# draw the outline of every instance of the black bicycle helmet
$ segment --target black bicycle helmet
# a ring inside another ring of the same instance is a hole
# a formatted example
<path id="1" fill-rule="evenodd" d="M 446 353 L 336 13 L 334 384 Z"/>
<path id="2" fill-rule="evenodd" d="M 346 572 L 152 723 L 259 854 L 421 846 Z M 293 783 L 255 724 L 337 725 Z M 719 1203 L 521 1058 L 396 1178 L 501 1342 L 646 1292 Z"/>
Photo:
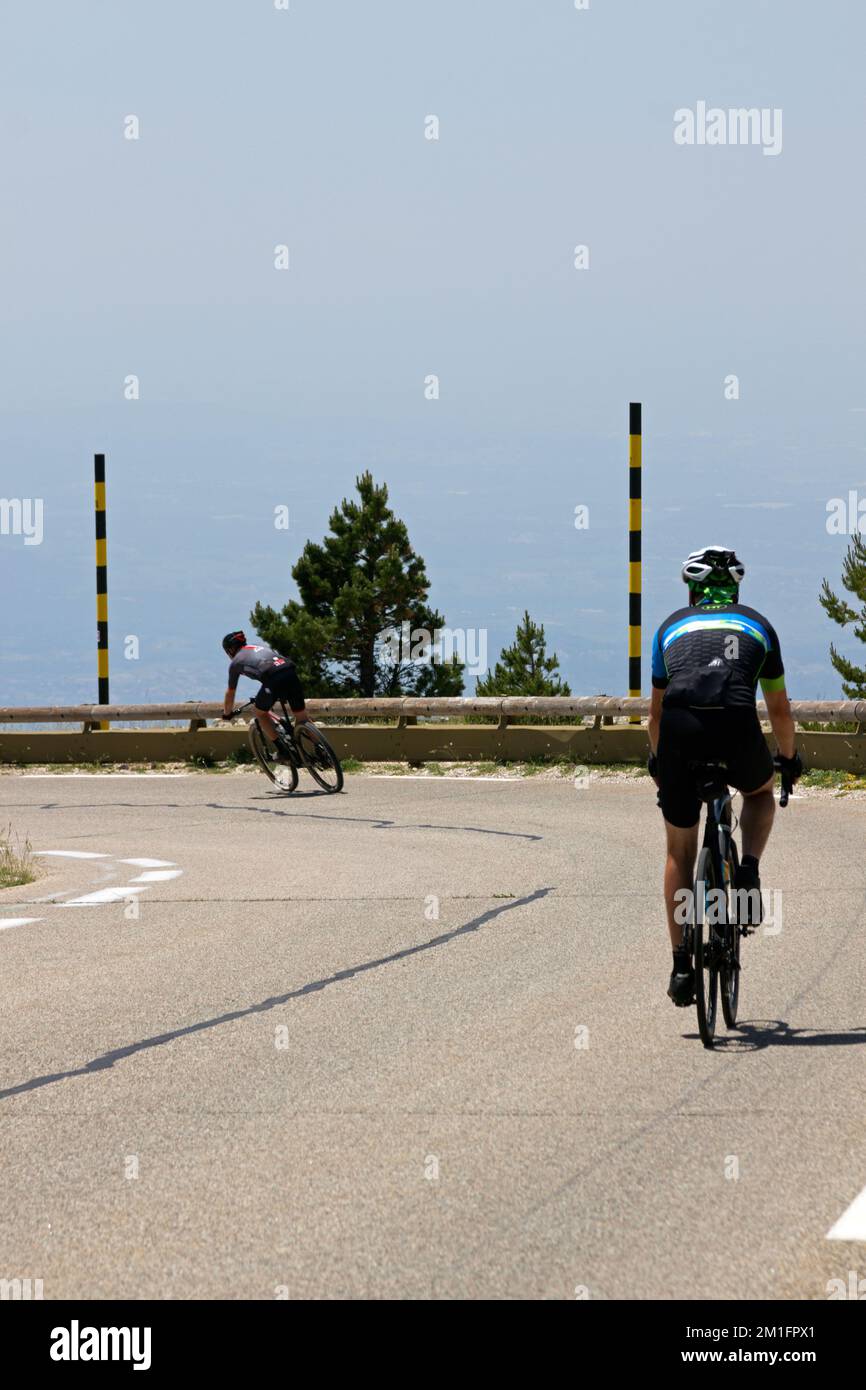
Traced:
<path id="1" fill-rule="evenodd" d="M 237 630 L 226 634 L 222 640 L 222 646 L 227 655 L 231 657 L 242 647 L 247 644 L 247 640 L 245 632 L 241 630 Z"/>

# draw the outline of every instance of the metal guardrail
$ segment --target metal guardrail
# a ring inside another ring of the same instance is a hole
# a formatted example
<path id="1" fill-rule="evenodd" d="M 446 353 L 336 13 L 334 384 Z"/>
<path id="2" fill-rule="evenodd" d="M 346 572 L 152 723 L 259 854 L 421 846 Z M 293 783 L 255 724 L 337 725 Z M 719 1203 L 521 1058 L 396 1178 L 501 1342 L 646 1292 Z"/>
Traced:
<path id="1" fill-rule="evenodd" d="M 329 737 L 340 757 L 367 762 L 406 762 L 414 766 L 440 761 L 571 759 L 584 764 L 639 762 L 646 756 L 648 699 L 597 696 L 589 697 L 326 699 L 307 702 L 313 716 L 328 726 Z M 191 762 L 205 767 L 237 755 L 247 742 L 246 717 L 229 724 L 221 722 L 222 703 L 189 701 L 152 705 L 95 705 L 0 708 L 0 765 Z M 824 726 L 821 731 L 799 731 L 796 739 L 807 766 L 866 774 L 866 701 L 800 701 L 793 704 L 794 718 Z"/>
<path id="2" fill-rule="evenodd" d="M 501 719 L 524 716 L 565 718 L 648 716 L 651 702 L 646 698 L 594 696 L 588 697 L 555 697 L 419 698 L 349 698 L 308 700 L 307 705 L 313 715 L 324 716 L 391 718 L 443 717 L 462 718 L 474 716 Z M 89 729 L 103 722 L 189 721 L 192 728 L 222 717 L 221 702 L 178 702 L 165 704 L 56 706 L 52 707 L 0 707 L 0 724 L 82 723 Z M 866 700 L 849 701 L 791 701 L 794 720 L 829 723 L 866 723 Z M 766 705 L 758 703 L 758 716 L 766 718 Z"/>

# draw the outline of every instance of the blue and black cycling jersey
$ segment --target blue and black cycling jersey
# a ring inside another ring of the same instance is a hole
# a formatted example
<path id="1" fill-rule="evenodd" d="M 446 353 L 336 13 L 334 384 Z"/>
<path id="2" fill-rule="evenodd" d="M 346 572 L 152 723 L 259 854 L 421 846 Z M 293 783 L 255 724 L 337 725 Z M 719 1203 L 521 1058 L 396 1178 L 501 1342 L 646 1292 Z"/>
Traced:
<path id="1" fill-rule="evenodd" d="M 652 685 L 665 691 L 664 705 L 697 708 L 755 708 L 758 681 L 764 692 L 785 689 L 784 670 L 778 638 L 774 629 L 764 616 L 752 608 L 737 603 L 705 604 L 677 609 L 661 625 L 654 636 L 652 652 Z"/>

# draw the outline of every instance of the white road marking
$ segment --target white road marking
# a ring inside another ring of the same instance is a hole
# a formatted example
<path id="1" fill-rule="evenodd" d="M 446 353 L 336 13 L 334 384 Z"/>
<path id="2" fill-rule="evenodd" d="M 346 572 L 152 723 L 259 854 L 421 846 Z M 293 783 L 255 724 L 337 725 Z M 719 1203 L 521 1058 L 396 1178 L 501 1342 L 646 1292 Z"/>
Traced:
<path id="1" fill-rule="evenodd" d="M 51 894 L 38 896 L 31 899 L 26 899 L 27 905 L 33 905 L 43 903 L 58 905 L 59 901 L 72 895 L 76 890 L 69 889 L 67 890 L 61 890 Z"/>
<path id="2" fill-rule="evenodd" d="M 20 774 L 24 779 L 71 778 L 108 778 L 115 780 L 126 778 L 133 778 L 137 780 L 142 780 L 146 778 L 172 778 L 192 776 L 199 776 L 199 773 L 124 773 L 60 773 Z"/>
<path id="3" fill-rule="evenodd" d="M 144 892 L 144 886 L 127 885 L 122 887 L 105 888 L 57 905 L 65 907 L 95 904 L 120 901 L 132 894 Z"/>
<path id="4" fill-rule="evenodd" d="M 169 869 L 165 870 L 153 870 L 144 872 L 132 880 L 133 883 L 147 883 L 171 880 L 181 876 L 183 871 L 179 869 Z"/>
<path id="5" fill-rule="evenodd" d="M 106 887 L 73 897 L 58 893 L 31 901 L 37 902 L 49 902 L 56 907 L 86 906 L 121 902 L 129 899 L 133 895 L 141 894 L 153 883 L 172 880 L 182 876 L 183 871 L 170 861 L 141 857 L 118 860 L 107 852 L 51 849 L 33 852 L 39 856 L 91 861 L 114 860 L 115 864 L 131 865 L 145 870 L 130 883 L 122 886 Z M 46 920 L 40 917 L 4 919 L 0 916 L 0 929 Z M 109 872 L 109 877 L 118 876 L 115 870 Z"/>
<path id="6" fill-rule="evenodd" d="M 863 1189 L 827 1234 L 828 1239 L 852 1241 L 866 1241 L 866 1188 Z"/>
<path id="7" fill-rule="evenodd" d="M 129 858 L 120 860 L 121 863 L 144 868 L 175 868 L 174 861 L 164 861 L 159 859 L 145 858 Z"/>
<path id="8" fill-rule="evenodd" d="M 36 850 L 32 852 L 37 855 L 59 857 L 83 859 L 102 859 L 110 857 L 107 853 L 73 850 Z"/>

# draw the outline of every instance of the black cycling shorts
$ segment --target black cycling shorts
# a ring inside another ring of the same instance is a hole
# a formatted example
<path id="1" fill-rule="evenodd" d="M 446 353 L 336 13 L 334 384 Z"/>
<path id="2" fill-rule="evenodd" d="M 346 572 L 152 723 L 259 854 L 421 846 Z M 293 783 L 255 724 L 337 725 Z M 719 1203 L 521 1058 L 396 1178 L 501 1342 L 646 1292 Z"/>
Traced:
<path id="1" fill-rule="evenodd" d="M 262 711 L 270 710 L 278 698 L 284 700 L 294 713 L 305 709 L 305 702 L 303 693 L 294 664 L 287 660 L 285 665 L 275 669 L 267 675 L 254 701 L 255 708 Z"/>
<path id="2" fill-rule="evenodd" d="M 720 710 L 682 709 L 662 707 L 658 753 L 659 803 L 666 820 L 679 828 L 690 828 L 698 822 L 701 805 L 694 773 L 689 770 L 689 763 L 701 761 L 719 761 L 727 766 L 729 783 L 742 792 L 753 792 L 774 774 L 773 760 L 754 710 L 733 708 Z"/>

